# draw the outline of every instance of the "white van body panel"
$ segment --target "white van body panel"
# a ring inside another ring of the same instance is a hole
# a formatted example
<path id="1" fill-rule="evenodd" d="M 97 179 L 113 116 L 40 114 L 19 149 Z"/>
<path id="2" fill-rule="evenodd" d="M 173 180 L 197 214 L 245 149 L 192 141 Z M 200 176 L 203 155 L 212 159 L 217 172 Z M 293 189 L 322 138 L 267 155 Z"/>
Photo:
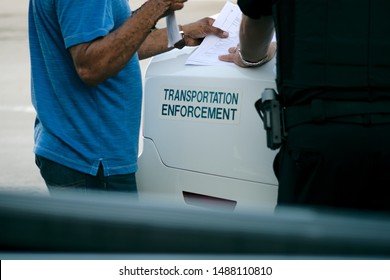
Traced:
<path id="1" fill-rule="evenodd" d="M 273 209 L 276 204 L 277 192 L 277 182 L 272 167 L 276 152 L 266 148 L 266 137 L 262 122 L 253 104 L 260 98 L 264 88 L 275 88 L 275 59 L 262 67 L 246 69 L 234 65 L 214 66 L 197 66 L 185 65 L 186 60 L 194 48 L 187 48 L 176 50 L 152 58 L 145 75 L 142 140 L 137 177 L 137 183 L 140 196 L 157 193 L 166 195 L 180 202 L 191 204 L 191 200 L 185 199 L 184 193 L 198 194 L 207 197 L 218 198 L 235 201 L 234 210 L 249 208 Z"/>

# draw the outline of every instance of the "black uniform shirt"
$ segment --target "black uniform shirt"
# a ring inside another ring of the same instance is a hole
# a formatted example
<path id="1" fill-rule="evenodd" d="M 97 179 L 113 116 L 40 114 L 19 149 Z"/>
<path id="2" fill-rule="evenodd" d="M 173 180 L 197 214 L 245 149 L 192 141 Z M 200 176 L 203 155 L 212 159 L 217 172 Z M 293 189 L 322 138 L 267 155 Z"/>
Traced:
<path id="1" fill-rule="evenodd" d="M 275 0 L 238 0 L 237 3 L 243 13 L 244 14 L 249 17 L 254 19 L 258 19 L 262 16 L 268 16 L 272 14 L 272 4 Z"/>

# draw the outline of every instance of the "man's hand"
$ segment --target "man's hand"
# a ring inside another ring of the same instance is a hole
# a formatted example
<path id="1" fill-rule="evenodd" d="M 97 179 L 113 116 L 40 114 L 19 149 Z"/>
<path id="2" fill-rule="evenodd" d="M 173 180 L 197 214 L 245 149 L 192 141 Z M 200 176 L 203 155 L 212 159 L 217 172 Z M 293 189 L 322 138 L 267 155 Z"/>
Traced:
<path id="1" fill-rule="evenodd" d="M 239 46 L 235 47 L 233 47 L 228 49 L 229 54 L 221 55 L 219 56 L 219 60 L 227 62 L 232 62 L 239 66 L 244 68 L 251 67 L 243 62 L 242 57 L 239 53 Z M 271 42 L 269 46 L 267 54 L 264 60 L 261 64 L 255 66 L 260 66 L 265 64 L 271 60 L 275 56 L 276 50 L 276 42 Z"/>
<path id="2" fill-rule="evenodd" d="M 181 26 L 184 33 L 184 38 L 186 46 L 198 46 L 208 34 L 213 34 L 221 38 L 226 38 L 229 36 L 228 32 L 222 30 L 222 29 L 212 26 L 214 19 L 207 17 L 192 23 Z"/>

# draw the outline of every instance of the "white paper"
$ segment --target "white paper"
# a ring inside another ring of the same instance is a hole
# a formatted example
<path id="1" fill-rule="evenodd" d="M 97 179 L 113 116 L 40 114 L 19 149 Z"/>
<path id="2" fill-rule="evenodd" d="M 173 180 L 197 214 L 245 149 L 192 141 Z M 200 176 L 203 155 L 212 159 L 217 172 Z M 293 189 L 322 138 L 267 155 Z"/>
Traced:
<path id="1" fill-rule="evenodd" d="M 176 43 L 182 39 L 179 28 L 176 21 L 175 13 L 173 12 L 166 16 L 166 23 L 168 35 L 168 47 L 173 47 L 175 43 Z"/>
<path id="2" fill-rule="evenodd" d="M 218 58 L 219 55 L 227 54 L 230 47 L 236 47 L 239 42 L 239 31 L 242 15 L 241 11 L 237 4 L 236 4 L 227 1 L 225 5 L 218 16 L 213 25 L 225 31 L 229 32 L 229 38 L 220 38 L 215 35 L 208 35 L 201 44 L 191 55 L 186 62 L 187 65 L 231 65 L 231 63 L 220 61 Z"/>

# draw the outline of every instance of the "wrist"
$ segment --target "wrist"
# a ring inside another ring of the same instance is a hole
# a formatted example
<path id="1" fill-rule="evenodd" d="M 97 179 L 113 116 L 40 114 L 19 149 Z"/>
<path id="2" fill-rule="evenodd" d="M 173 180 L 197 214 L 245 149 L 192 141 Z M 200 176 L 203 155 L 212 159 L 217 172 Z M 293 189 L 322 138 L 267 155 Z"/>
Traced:
<path id="1" fill-rule="evenodd" d="M 260 66 L 268 61 L 268 55 L 267 55 L 259 60 L 257 61 L 250 61 L 245 59 L 242 54 L 240 48 L 237 49 L 237 50 L 240 60 L 242 63 L 244 65 L 248 67 L 253 67 Z"/>
<path id="2" fill-rule="evenodd" d="M 157 22 L 161 19 L 160 18 L 164 17 L 167 12 L 169 9 L 169 4 L 163 1 L 147 1 L 141 5 L 138 9 L 133 12 L 133 16 L 139 13 L 143 15 L 144 17 L 144 21 L 152 24 L 151 30 L 152 28 L 156 26 Z"/>

